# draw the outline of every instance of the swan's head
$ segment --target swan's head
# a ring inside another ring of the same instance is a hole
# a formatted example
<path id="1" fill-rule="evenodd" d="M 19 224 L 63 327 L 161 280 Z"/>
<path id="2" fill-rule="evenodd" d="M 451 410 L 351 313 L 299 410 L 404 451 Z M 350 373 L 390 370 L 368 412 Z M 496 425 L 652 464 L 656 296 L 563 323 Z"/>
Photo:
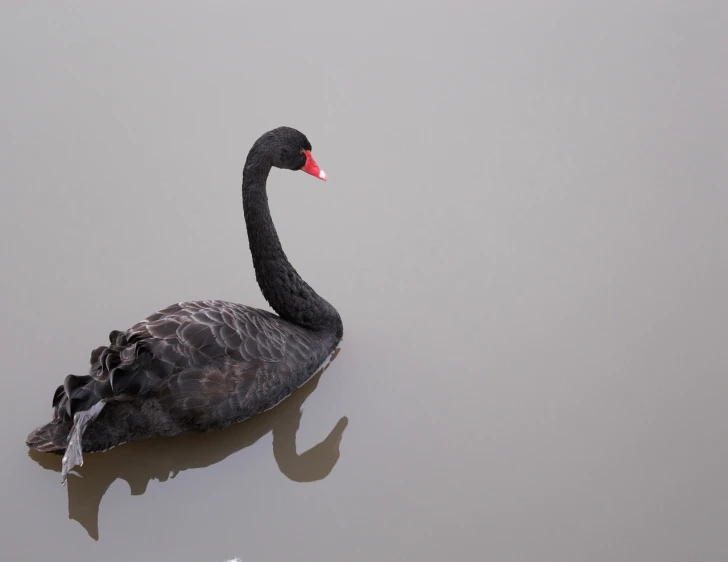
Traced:
<path id="1" fill-rule="evenodd" d="M 288 127 L 280 127 L 266 133 L 258 139 L 253 150 L 259 151 L 266 154 L 270 159 L 271 165 L 278 168 L 293 170 L 300 170 L 308 173 L 325 181 L 327 177 L 326 173 L 319 167 L 311 154 L 312 147 L 306 136 L 298 130 Z"/>

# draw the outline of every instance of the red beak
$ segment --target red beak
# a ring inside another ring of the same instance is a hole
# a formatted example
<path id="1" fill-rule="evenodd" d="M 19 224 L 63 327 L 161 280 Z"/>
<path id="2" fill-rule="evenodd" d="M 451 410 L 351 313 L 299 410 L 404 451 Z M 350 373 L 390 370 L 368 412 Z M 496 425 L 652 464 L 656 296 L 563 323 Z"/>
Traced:
<path id="1" fill-rule="evenodd" d="M 327 180 L 327 174 L 322 170 L 320 168 L 313 158 L 310 151 L 306 150 L 304 153 L 307 159 L 305 165 L 300 169 L 303 171 L 321 179 L 325 181 Z"/>

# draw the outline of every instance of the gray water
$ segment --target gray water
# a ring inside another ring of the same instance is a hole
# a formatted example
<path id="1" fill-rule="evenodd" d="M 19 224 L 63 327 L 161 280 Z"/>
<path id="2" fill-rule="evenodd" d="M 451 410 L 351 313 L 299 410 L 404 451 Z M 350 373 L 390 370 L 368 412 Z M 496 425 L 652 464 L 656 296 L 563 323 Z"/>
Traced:
<path id="1" fill-rule="evenodd" d="M 221 562 L 238 555 L 244 562 L 311 561 L 715 561 L 728 559 L 727 401 L 728 169 L 728 9 L 725 2 L 340 2 L 314 0 L 278 3 L 185 3 L 7 2 L 0 18 L 1 299 L 0 448 L 0 560 Z M 50 419 L 52 393 L 68 373 L 85 374 L 91 349 L 155 310 L 180 300 L 218 298 L 266 308 L 252 272 L 241 207 L 240 186 L 244 156 L 259 134 L 284 123 L 306 132 L 329 182 L 277 169 L 268 181 L 272 212 L 288 256 L 305 279 L 341 311 L 346 335 L 338 357 L 319 379 L 267 414 L 221 433 L 131 444 L 91 456 L 63 488 L 58 457 L 29 455 L 23 441 L 30 430 Z"/>

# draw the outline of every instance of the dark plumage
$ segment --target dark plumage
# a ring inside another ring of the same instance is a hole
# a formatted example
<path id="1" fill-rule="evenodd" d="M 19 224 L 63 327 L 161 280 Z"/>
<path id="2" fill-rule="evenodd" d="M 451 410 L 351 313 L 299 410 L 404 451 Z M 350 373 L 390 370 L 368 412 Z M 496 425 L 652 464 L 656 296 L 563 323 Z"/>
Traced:
<path id="1" fill-rule="evenodd" d="M 41 451 L 63 453 L 68 449 L 68 463 L 65 456 L 63 477 L 81 458 L 81 452 L 101 451 L 130 440 L 222 428 L 271 408 L 308 380 L 334 351 L 344 332 L 339 313 L 304 281 L 287 260 L 271 218 L 266 193 L 266 181 L 271 167 L 306 171 L 325 179 L 310 155 L 311 145 L 303 134 L 285 126 L 261 135 L 249 152 L 243 175 L 243 206 L 253 264 L 262 293 L 277 315 L 235 303 L 214 300 L 177 303 L 153 314 L 125 331 L 111 331 L 108 345 L 92 351 L 89 376 L 68 375 L 52 396 L 53 420 L 29 434 L 26 444 Z"/>

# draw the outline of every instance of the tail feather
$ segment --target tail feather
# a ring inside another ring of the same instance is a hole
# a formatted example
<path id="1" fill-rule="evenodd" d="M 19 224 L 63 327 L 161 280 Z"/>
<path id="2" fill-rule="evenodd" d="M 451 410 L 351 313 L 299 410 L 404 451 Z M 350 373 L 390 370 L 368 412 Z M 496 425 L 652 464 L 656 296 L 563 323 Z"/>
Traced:
<path id="1" fill-rule="evenodd" d="M 137 341 L 139 336 L 133 333 L 131 337 L 117 330 L 109 334 L 110 345 L 96 348 L 91 354 L 90 375 L 80 376 L 71 374 L 66 377 L 63 384 L 56 389 L 52 401 L 54 417 L 66 421 L 72 421 L 76 413 L 89 410 L 101 400 L 129 399 L 158 389 L 161 381 L 159 373 L 165 371 L 154 360 L 145 341 Z"/>
<path id="2" fill-rule="evenodd" d="M 83 436 L 88 424 L 92 422 L 99 414 L 105 405 L 105 402 L 96 402 L 90 409 L 81 411 L 75 414 L 74 418 L 73 427 L 70 433 L 66 450 L 62 460 L 62 483 L 65 483 L 69 471 L 76 466 L 83 464 L 82 446 Z"/>
<path id="3" fill-rule="evenodd" d="M 71 421 L 63 421 L 58 418 L 36 429 L 27 436 L 26 445 L 39 451 L 57 454 L 63 454 L 66 449 L 69 435 L 73 425 Z"/>
<path id="4" fill-rule="evenodd" d="M 64 455 L 62 477 L 63 482 L 69 470 L 75 465 L 82 464 L 82 453 L 103 450 L 125 441 L 130 428 L 127 417 L 135 406 L 130 406 L 136 398 L 159 390 L 163 377 L 166 372 L 165 365 L 155 358 L 143 334 L 136 333 L 128 334 L 113 330 L 109 335 L 110 345 L 96 348 L 91 354 L 89 375 L 81 376 L 70 374 L 54 392 L 52 402 L 54 416 L 51 422 L 32 431 L 26 439 L 26 445 L 39 451 Z M 100 423 L 92 424 L 108 403 L 115 404 L 114 408 L 107 408 Z M 113 412 L 119 412 L 118 408 L 129 410 L 121 414 L 122 424 L 115 423 Z"/>

